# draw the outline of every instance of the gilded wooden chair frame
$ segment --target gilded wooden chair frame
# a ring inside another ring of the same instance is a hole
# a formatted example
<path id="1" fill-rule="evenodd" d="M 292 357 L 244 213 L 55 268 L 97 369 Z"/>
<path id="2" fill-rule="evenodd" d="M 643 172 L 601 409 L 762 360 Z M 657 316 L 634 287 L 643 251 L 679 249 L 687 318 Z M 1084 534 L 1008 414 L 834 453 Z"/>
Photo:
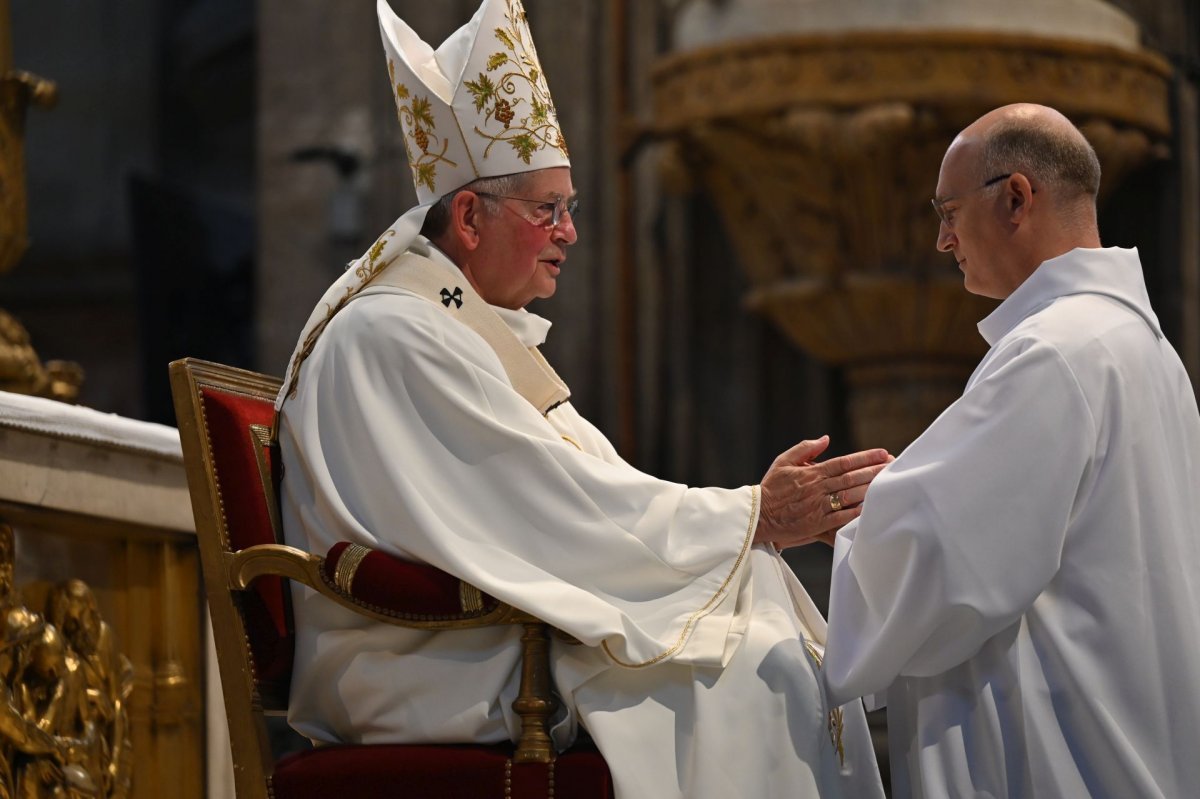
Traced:
<path id="1" fill-rule="evenodd" d="M 326 578 L 324 557 L 282 544 L 278 503 L 265 457 L 255 452 L 277 544 L 256 545 L 235 552 L 230 549 L 226 518 L 203 408 L 203 392 L 207 389 L 234 393 L 273 403 L 282 382 L 277 378 L 216 363 L 188 358 L 170 364 L 171 384 L 193 510 L 233 753 L 235 787 L 239 799 L 269 799 L 274 762 L 265 724 L 265 713 L 283 713 L 287 707 L 274 707 L 260 694 L 255 679 L 247 629 L 235 598 L 260 577 L 272 575 L 298 581 L 336 603 L 377 621 L 418 629 L 468 629 L 499 624 L 524 624 L 521 687 L 513 706 L 522 719 L 522 731 L 513 761 L 549 763 L 556 757 L 546 728 L 555 703 L 551 692 L 547 625 L 529 615 L 503 603 L 481 615 L 464 614 L 462 618 L 427 618 L 418 613 L 395 612 L 361 604 Z M 250 430 L 260 444 L 267 444 L 262 430 Z M 464 582 L 463 590 L 478 591 Z"/>

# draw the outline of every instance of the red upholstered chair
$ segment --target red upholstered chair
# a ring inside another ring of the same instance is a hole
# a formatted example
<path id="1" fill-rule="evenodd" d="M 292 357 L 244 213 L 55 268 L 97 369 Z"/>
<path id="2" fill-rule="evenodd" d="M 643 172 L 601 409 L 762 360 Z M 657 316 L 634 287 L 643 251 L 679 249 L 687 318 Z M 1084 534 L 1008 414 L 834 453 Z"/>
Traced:
<path id="1" fill-rule="evenodd" d="M 457 797 L 569 797 L 605 799 L 614 795 L 608 769 L 594 748 L 554 755 L 545 723 L 554 705 L 550 684 L 546 625 L 429 566 L 407 562 L 358 545 L 339 543 L 323 556 L 282 545 L 278 506 L 279 465 L 272 435 L 278 379 L 204 361 L 187 359 L 171 363 L 171 379 L 230 729 L 238 799 L 291 799 L 338 796 Z M 294 646 L 288 579 L 298 580 L 333 601 L 380 622 L 424 629 L 462 629 L 495 624 L 522 624 L 524 655 L 520 695 L 513 705 L 524 723 L 518 746 L 440 745 L 327 745 L 273 759 L 263 714 L 286 712 Z"/>

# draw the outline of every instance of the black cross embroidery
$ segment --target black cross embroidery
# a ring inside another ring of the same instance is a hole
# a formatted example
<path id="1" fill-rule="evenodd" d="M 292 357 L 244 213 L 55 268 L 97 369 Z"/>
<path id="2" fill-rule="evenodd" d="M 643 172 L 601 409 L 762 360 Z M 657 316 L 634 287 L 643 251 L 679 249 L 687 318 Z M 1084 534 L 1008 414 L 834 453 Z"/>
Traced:
<path id="1" fill-rule="evenodd" d="M 446 288 L 442 288 L 440 292 L 444 306 L 449 307 L 452 301 L 456 304 L 456 308 L 461 308 L 463 303 L 462 296 L 462 291 L 461 287 L 455 287 L 453 293 Z"/>

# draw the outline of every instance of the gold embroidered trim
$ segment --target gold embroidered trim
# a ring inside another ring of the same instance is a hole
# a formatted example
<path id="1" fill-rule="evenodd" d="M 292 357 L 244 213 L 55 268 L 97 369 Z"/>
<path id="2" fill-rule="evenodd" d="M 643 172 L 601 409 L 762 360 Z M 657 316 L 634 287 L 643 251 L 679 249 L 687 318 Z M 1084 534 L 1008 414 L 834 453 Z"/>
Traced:
<path id="1" fill-rule="evenodd" d="M 561 435 L 561 438 L 568 443 L 574 446 L 577 450 L 583 451 L 583 449 L 579 443 L 571 437 L 566 435 Z"/>
<path id="2" fill-rule="evenodd" d="M 845 753 L 843 737 L 844 725 L 844 714 L 840 706 L 830 710 L 828 714 L 828 724 L 831 740 L 838 754 L 840 765 L 845 766 Z M 818 670 L 823 669 L 823 657 L 809 640 L 805 639 L 804 644 L 806 650 L 815 663 Z"/>
<path id="3" fill-rule="evenodd" d="M 429 97 L 411 94 L 406 85 L 396 82 L 394 61 L 389 58 L 388 67 L 395 96 L 398 119 L 405 134 L 404 142 L 415 185 L 426 185 L 431 192 L 438 193 L 436 186 L 436 166 L 440 162 L 456 167 L 456 163 L 445 157 L 450 142 L 435 133 L 436 126 Z M 431 152 L 429 148 L 441 142 L 441 152 Z M 410 139 L 419 152 L 419 155 L 410 144 Z M 409 104 L 404 103 L 411 98 Z"/>
<path id="4" fill-rule="evenodd" d="M 684 625 L 675 644 L 655 657 L 639 663 L 630 663 L 623 661 L 614 654 L 605 640 L 601 645 L 604 651 L 616 664 L 629 668 L 640 668 L 655 664 L 675 654 L 684 644 L 697 621 L 712 610 L 724 595 L 733 577 L 737 572 L 749 550 L 757 520 L 760 497 L 760 486 L 752 486 L 752 503 L 749 522 L 741 550 L 731 570 L 721 585 L 707 603 L 693 614 Z"/>
<path id="5" fill-rule="evenodd" d="M 352 595 L 352 584 L 357 570 L 366 556 L 372 551 L 368 548 L 357 544 L 350 544 L 343 552 L 338 562 L 335 572 L 335 583 L 339 590 L 348 595 Z"/>
<path id="6" fill-rule="evenodd" d="M 478 73 L 477 81 L 464 81 L 464 86 L 472 95 L 476 114 L 484 113 L 483 125 L 496 124 L 502 128 L 494 135 L 475 125 L 474 132 L 488 142 L 482 155 L 486 159 L 495 143 L 505 142 L 525 164 L 530 164 L 533 153 L 548 148 L 557 148 L 565 158 L 568 154 L 546 80 L 537 57 L 525 14 L 518 3 L 509 0 L 506 16 L 508 27 L 494 29 L 494 36 L 507 52 L 497 51 L 488 58 L 486 72 Z M 521 90 L 523 86 L 529 88 L 527 97 Z M 524 111 L 523 117 L 517 118 L 518 111 Z M 487 73 L 497 73 L 495 80 Z M 525 103 L 527 110 L 520 108 Z"/>
<path id="7" fill-rule="evenodd" d="M 355 268 L 355 274 L 362 282 L 356 286 L 347 286 L 344 294 L 335 305 L 327 307 L 326 317 L 315 324 L 305 337 L 303 344 L 292 360 L 291 375 L 284 398 L 295 396 L 301 366 L 313 350 L 317 341 L 333 317 L 355 296 L 396 259 L 391 258 L 384 262 L 379 262 L 388 240 L 395 236 L 395 229 L 388 229 L 375 242 L 364 257 L 368 262 L 363 264 L 363 258 L 359 259 Z"/>
<path id="8" fill-rule="evenodd" d="M 460 581 L 459 586 L 459 592 L 461 609 L 465 613 L 471 613 L 480 611 L 483 607 L 482 593 L 479 589 L 465 582 Z"/>

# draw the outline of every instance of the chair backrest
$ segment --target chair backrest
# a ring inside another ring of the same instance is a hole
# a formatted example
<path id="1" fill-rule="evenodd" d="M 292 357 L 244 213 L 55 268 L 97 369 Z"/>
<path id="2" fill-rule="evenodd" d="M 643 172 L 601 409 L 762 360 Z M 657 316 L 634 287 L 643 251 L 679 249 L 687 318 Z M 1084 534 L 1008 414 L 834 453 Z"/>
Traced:
<path id="1" fill-rule="evenodd" d="M 498 624 L 524 625 L 522 677 L 513 709 L 522 719 L 521 735 L 512 762 L 549 764 L 556 756 L 546 728 L 555 706 L 550 684 L 548 626 L 429 565 L 408 562 L 344 542 L 334 546 L 325 557 L 283 546 L 278 499 L 281 467 L 270 430 L 275 421 L 274 402 L 281 380 L 215 363 L 186 358 L 170 364 L 171 384 L 192 504 L 228 719 L 238 799 L 268 799 L 275 764 L 263 714 L 286 710 L 294 652 L 294 625 L 288 587 L 280 573 L 307 585 L 329 599 L 377 621 L 426 630 L 471 629 Z M 345 560 L 355 563 L 341 574 Z"/>
<path id="2" fill-rule="evenodd" d="M 262 577 L 244 591 L 231 587 L 228 564 L 230 554 L 254 545 L 282 543 L 278 503 L 279 465 L 270 434 L 280 379 L 191 358 L 170 364 L 171 385 L 192 503 L 228 718 L 239 796 L 266 795 L 266 783 L 274 767 L 263 712 L 286 711 L 294 647 L 294 629 L 287 584 L 279 577 Z"/>

